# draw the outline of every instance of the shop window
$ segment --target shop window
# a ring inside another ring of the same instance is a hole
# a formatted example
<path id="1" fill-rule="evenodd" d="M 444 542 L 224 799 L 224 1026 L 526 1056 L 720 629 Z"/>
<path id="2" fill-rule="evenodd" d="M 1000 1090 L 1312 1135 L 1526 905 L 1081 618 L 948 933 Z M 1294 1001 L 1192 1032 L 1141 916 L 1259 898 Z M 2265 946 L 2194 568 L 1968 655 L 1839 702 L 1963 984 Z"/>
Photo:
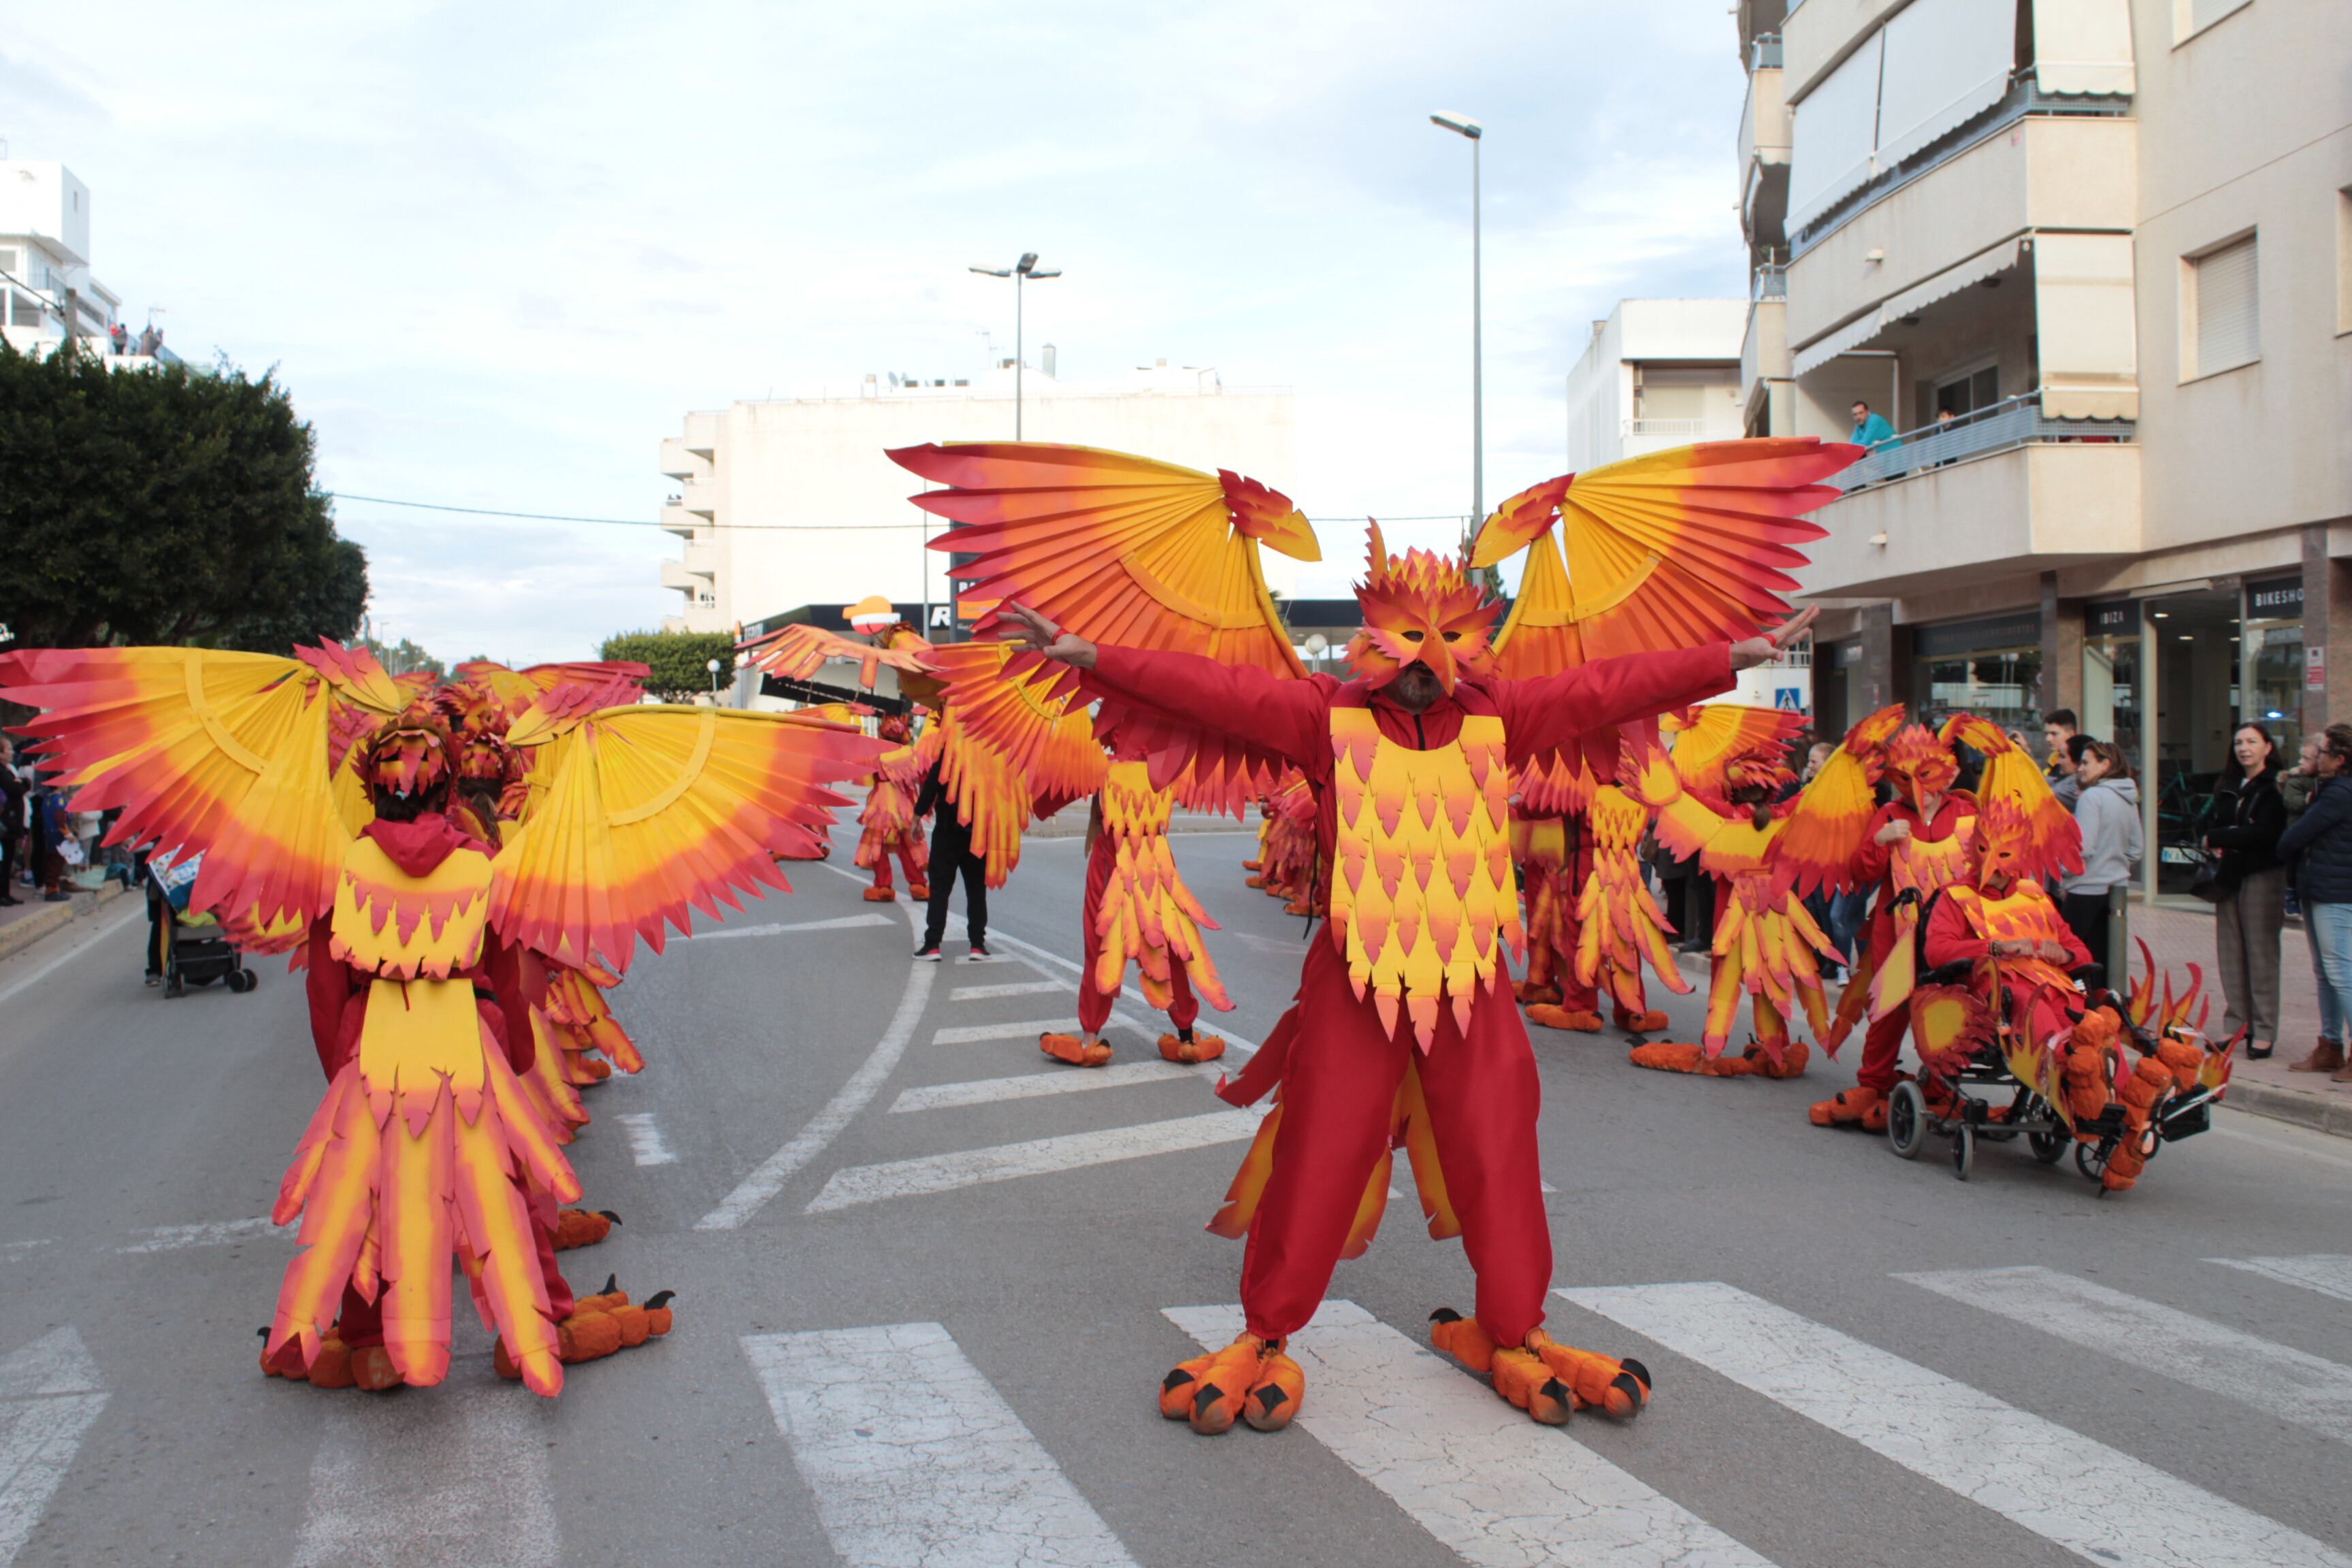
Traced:
<path id="1" fill-rule="evenodd" d="M 2148 657 L 2155 673 L 2153 774 L 2159 892 L 2186 892 L 2196 868 L 2201 815 L 2210 802 L 2242 711 L 2243 639 L 2238 591 L 2207 590 L 2147 600 Z"/>
<path id="2" fill-rule="evenodd" d="M 2253 363 L 2260 358 L 2258 255 L 2257 237 L 2251 234 L 2186 260 L 2183 296 L 2189 320 L 2183 323 L 2183 380 L 2196 379 Z"/>

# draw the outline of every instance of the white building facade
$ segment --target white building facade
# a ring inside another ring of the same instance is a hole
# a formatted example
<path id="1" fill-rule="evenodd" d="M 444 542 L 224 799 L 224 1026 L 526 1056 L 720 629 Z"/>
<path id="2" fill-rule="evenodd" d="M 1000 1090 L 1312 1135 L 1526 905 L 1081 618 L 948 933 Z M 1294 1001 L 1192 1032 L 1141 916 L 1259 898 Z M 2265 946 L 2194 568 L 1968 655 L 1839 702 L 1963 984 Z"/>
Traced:
<path id="1" fill-rule="evenodd" d="M 1741 411 L 1740 355 L 1746 305 L 1738 299 L 1622 300 L 1606 320 L 1593 322 L 1591 342 L 1567 378 L 1567 467 L 1580 472 L 1624 458 L 1698 441 L 1737 438 L 1745 433 Z"/>
<path id="2" fill-rule="evenodd" d="M 69 335 L 104 349 L 119 319 L 119 299 L 90 274 L 91 195 L 88 186 L 61 163 L 0 160 L 0 333 L 18 352 L 39 356 L 51 352 Z"/>
<path id="3" fill-rule="evenodd" d="M 726 410 L 688 414 L 683 433 L 662 442 L 661 470 L 682 486 L 662 514 L 662 527 L 685 540 L 684 557 L 662 563 L 662 584 L 682 595 L 667 630 L 722 630 L 776 618 L 798 606 L 852 602 L 877 593 L 900 604 L 945 605 L 950 599 L 944 553 L 925 548 L 947 525 L 907 502 L 924 482 L 887 458 L 888 449 L 936 441 L 1012 440 L 1014 429 L 1014 372 L 1003 367 L 969 382 L 894 375 L 804 396 L 736 403 Z M 1118 449 L 1209 471 L 1228 468 L 1288 493 L 1295 483 L 1295 421 L 1290 389 L 1224 387 L 1214 370 L 1168 366 L 1164 361 L 1111 383 L 1065 383 L 1033 367 L 1023 376 L 1021 421 L 1025 439 Z M 1267 557 L 1270 586 L 1282 589 L 1280 557 Z M 935 635 L 948 624 L 935 613 L 927 619 Z"/>

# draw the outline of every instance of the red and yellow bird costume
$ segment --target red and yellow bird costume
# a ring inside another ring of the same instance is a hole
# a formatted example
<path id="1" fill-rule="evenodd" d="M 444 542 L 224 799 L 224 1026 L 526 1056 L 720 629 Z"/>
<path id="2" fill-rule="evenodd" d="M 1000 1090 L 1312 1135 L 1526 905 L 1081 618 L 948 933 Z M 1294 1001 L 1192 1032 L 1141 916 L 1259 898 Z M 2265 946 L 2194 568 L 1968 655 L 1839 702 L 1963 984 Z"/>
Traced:
<path id="1" fill-rule="evenodd" d="M 1572 595 L 1554 635 L 1571 646 L 1557 675 L 1512 680 L 1496 670 L 1489 639 L 1501 608 L 1469 584 L 1465 562 L 1386 552 L 1375 524 L 1349 682 L 1305 672 L 1263 583 L 1256 546 L 1318 559 L 1311 531 L 1287 500 L 1250 480 L 1087 448 L 999 443 L 909 448 L 892 456 L 939 488 L 910 500 L 964 526 L 950 536 L 978 597 L 1020 602 L 1097 647 L 1090 671 L 1054 665 L 1045 681 L 1098 698 L 1097 731 L 1162 785 L 1191 767 L 1207 787 L 1259 793 L 1249 780 L 1295 766 L 1316 797 L 1318 842 L 1330 861 L 1329 921 L 1307 954 L 1298 1001 L 1224 1097 L 1236 1105 L 1280 1095 L 1213 1228 L 1249 1236 L 1241 1280 L 1246 1331 L 1228 1350 L 1181 1365 L 1162 1384 L 1161 1410 L 1203 1432 L 1286 1426 L 1303 1398 L 1302 1375 L 1282 1343 L 1310 1319 L 1343 1252 L 1368 1243 L 1385 1199 L 1391 1147 L 1405 1143 L 1435 1234 L 1460 1234 L 1477 1278 L 1477 1318 L 1438 1313 L 1433 1336 L 1539 1420 L 1560 1421 L 1580 1403 L 1630 1415 L 1648 1396 L 1645 1373 L 1549 1341 L 1540 1328 L 1552 1260 L 1535 1141 L 1538 1076 L 1504 965 L 1522 939 L 1507 823 L 1513 766 L 1578 745 L 1586 732 L 1685 706 L 1731 685 L 1727 643 L 1784 607 L 1758 566 L 1817 531 L 1794 518 L 1836 494 L 1817 482 L 1852 461 L 1855 449 L 1795 440 L 1721 444 L 1634 459 L 1569 481 L 1520 526 L 1564 521 Z M 1431 672 L 1440 694 L 1416 712 L 1388 689 L 1412 665 Z"/>

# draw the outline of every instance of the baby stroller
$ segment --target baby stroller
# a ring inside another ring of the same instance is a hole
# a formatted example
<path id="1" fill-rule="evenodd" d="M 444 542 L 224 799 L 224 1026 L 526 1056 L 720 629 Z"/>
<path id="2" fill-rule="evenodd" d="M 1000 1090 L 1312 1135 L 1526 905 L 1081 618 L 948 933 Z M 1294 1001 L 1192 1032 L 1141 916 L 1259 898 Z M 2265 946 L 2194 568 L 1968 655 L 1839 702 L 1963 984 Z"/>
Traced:
<path id="1" fill-rule="evenodd" d="M 2202 983 L 2193 964 L 2188 994 L 2175 998 L 2168 976 L 2158 999 L 2153 958 L 2140 943 L 2147 974 L 2124 996 L 2106 987 L 2103 965 L 2076 971 L 2074 991 L 2064 999 L 2067 1015 L 2077 1022 L 2104 1006 L 2120 1021 L 2097 1091 L 2068 1111 L 2063 1106 L 2074 1095 L 2060 1062 L 2013 1013 L 2009 988 L 1999 984 L 1986 996 L 1970 963 L 1924 971 L 1914 1001 L 1914 1036 L 1925 1054 L 1937 1037 L 1958 1039 L 1959 1047 L 1924 1057 L 1921 1075 L 1896 1082 L 1888 1099 L 1886 1130 L 1891 1149 L 1900 1159 L 1916 1159 L 1929 1131 L 1949 1138 L 1956 1178 L 1969 1179 L 1979 1142 L 2007 1142 L 2023 1136 L 2038 1163 L 2054 1164 L 2072 1144 L 2078 1172 L 2099 1185 L 2099 1195 L 2128 1186 L 2165 1144 L 2210 1129 L 2210 1108 L 2227 1088 L 2231 1046 L 2212 1047 L 2189 1020 Z M 2108 1167 L 2128 1138 L 2138 1158 L 2123 1162 L 2117 1181 L 2108 1181 Z M 2140 1062 L 2155 1064 L 2142 1084 L 2133 1085 Z"/>
<path id="2" fill-rule="evenodd" d="M 243 965 L 241 956 L 212 914 L 189 910 L 190 894 L 202 861 L 202 854 L 183 858 L 169 850 L 149 858 L 145 879 L 151 934 L 146 973 L 147 984 L 162 984 L 168 998 L 182 997 L 188 984 L 207 985 L 218 980 L 232 993 L 250 993 L 257 984 L 257 975 Z"/>

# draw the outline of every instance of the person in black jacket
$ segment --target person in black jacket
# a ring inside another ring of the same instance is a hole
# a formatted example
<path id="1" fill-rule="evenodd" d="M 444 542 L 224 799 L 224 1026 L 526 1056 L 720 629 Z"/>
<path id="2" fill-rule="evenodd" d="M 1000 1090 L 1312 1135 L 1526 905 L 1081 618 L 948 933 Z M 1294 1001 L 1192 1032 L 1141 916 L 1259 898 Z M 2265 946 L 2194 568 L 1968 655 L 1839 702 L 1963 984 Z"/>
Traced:
<path id="1" fill-rule="evenodd" d="M 2305 812 L 2282 835 L 2275 852 L 2290 865 L 2306 921 L 2310 922 L 2319 954 L 2322 984 L 2332 998 L 2338 1026 L 2352 1021 L 2352 724 L 2334 724 L 2327 728 L 2319 757 L 2319 782 Z M 2352 1068 L 2346 1068 L 2344 1041 L 2323 1039 L 2310 1058 L 2292 1065 L 2298 1071 L 2330 1071 L 2336 1081 L 2352 1081 Z"/>
<path id="2" fill-rule="evenodd" d="M 916 959 L 939 962 L 953 886 L 960 873 L 963 882 L 967 905 L 968 962 L 983 962 L 990 957 L 986 945 L 987 900 L 985 860 L 972 850 L 970 826 L 961 821 L 955 805 L 945 799 L 941 778 L 942 762 L 934 762 L 922 782 L 915 808 L 917 821 L 936 812 L 931 836 L 926 931 Z"/>
<path id="3" fill-rule="evenodd" d="M 0 906 L 10 906 L 22 902 L 14 894 L 17 852 L 25 837 L 28 785 L 16 765 L 12 742 L 0 736 Z"/>
<path id="4" fill-rule="evenodd" d="M 2287 821 L 2279 786 L 2280 758 L 2265 725 L 2250 721 L 2234 731 L 2231 754 L 2203 818 L 2205 848 L 2217 852 L 2219 896 L 2215 907 L 2218 970 L 2226 1002 L 2224 1034 L 2245 1030 L 2247 1058 L 2259 1060 L 2272 1055 L 2279 1023 L 2280 936 L 2284 921 L 2286 873 L 2274 853 Z"/>

